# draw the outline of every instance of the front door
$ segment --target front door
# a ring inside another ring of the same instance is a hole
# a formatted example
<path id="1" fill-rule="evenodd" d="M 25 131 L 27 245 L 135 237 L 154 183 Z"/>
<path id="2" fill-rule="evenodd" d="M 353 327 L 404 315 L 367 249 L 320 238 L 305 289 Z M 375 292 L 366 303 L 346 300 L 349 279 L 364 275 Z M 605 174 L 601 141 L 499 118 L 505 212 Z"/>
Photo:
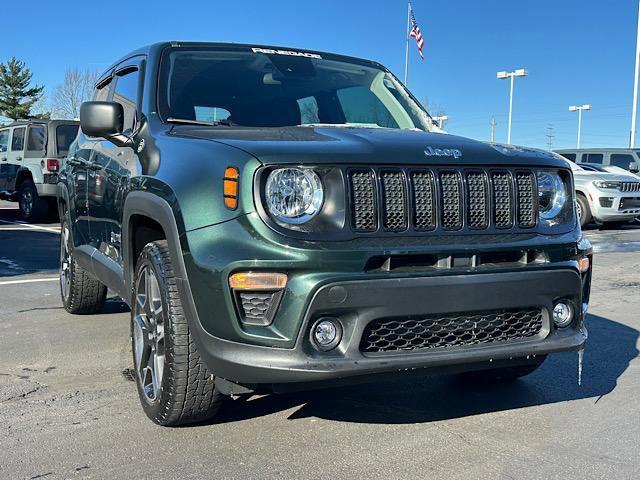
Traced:
<path id="1" fill-rule="evenodd" d="M 90 202 L 89 207 L 90 211 L 92 244 L 102 253 L 117 263 L 121 264 L 122 245 L 121 241 L 123 206 L 132 173 L 138 170 L 138 156 L 131 147 L 120 148 L 105 139 L 95 144 L 89 175 L 89 184 L 99 185 L 101 194 L 98 201 Z M 115 71 L 112 101 L 120 103 L 124 110 L 124 135 L 132 136 L 136 130 L 137 126 L 140 79 L 137 62 L 118 67 Z"/>
<path id="2" fill-rule="evenodd" d="M 12 133 L 8 151 L 6 155 L 8 167 L 7 180 L 8 191 L 14 190 L 17 171 L 23 166 L 24 160 L 25 141 L 26 127 L 14 127 Z"/>

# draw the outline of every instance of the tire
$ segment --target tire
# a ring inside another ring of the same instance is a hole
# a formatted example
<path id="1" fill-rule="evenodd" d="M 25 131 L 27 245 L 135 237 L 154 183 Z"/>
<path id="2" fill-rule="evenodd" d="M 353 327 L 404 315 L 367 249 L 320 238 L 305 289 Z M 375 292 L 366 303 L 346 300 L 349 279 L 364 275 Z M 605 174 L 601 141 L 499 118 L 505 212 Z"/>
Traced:
<path id="1" fill-rule="evenodd" d="M 20 186 L 18 194 L 18 200 L 20 212 L 23 219 L 28 222 L 33 222 L 45 218 L 48 212 L 48 203 L 39 197 L 37 190 L 34 184 L 31 180 L 25 180 Z"/>
<path id="2" fill-rule="evenodd" d="M 486 383 L 510 382 L 522 377 L 529 375 L 539 368 L 543 363 L 546 358 L 546 356 L 538 357 L 533 362 L 529 364 L 485 370 L 466 372 L 462 376 L 473 382 Z"/>
<path id="3" fill-rule="evenodd" d="M 586 198 L 582 194 L 577 194 L 576 199 L 576 205 L 578 213 L 581 228 L 587 226 L 592 220 L 592 216 L 589 205 Z"/>
<path id="4" fill-rule="evenodd" d="M 94 314 L 101 311 L 106 300 L 107 287 L 93 277 L 78 265 L 73 255 L 73 248 L 68 218 L 64 216 L 62 221 L 61 230 L 60 255 L 60 289 L 62 302 L 66 311 L 73 314 Z"/>
<path id="5" fill-rule="evenodd" d="M 146 245 L 140 255 L 137 263 L 131 306 L 131 332 L 134 367 L 138 392 L 144 412 L 154 422 L 163 426 L 178 426 L 205 421 L 216 415 L 226 398 L 216 387 L 214 377 L 203 363 L 195 345 L 182 307 L 171 259 L 166 241 L 155 241 Z"/>

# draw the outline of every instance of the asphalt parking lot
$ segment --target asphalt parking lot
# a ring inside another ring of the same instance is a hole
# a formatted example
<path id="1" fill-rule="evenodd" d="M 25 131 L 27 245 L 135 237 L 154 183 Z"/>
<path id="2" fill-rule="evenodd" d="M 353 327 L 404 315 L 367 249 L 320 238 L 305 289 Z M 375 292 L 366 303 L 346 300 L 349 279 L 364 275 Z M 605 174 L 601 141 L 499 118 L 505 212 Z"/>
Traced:
<path id="1" fill-rule="evenodd" d="M 231 402 L 215 423 L 169 430 L 150 423 L 139 406 L 135 386 L 126 373 L 131 364 L 128 308 L 117 299 L 111 299 L 100 316 L 70 316 L 61 307 L 57 284 L 58 228 L 55 224 L 31 226 L 21 224 L 13 204 L 0 203 L 0 478 L 333 478 L 561 479 L 576 478 L 640 479 L 640 362 L 638 358 L 640 322 L 640 224 L 619 230 L 589 229 L 586 234 L 596 249 L 592 304 L 588 321 L 590 340 L 585 354 L 582 386 L 577 385 L 577 354 L 556 354 L 531 376 L 507 385 L 472 385 L 455 376 L 438 376 L 301 394 L 257 397 Z"/>

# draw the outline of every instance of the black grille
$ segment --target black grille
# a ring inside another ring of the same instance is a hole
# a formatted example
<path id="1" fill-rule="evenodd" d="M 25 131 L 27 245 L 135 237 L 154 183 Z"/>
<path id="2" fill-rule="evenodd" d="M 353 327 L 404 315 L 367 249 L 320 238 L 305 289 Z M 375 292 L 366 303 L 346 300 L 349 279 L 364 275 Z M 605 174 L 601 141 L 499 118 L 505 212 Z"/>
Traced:
<path id="1" fill-rule="evenodd" d="M 512 205 L 513 205 L 512 192 L 510 176 L 508 172 L 501 172 L 492 174 L 493 185 L 494 207 L 494 222 L 497 228 L 507 228 L 512 226 L 513 222 Z"/>
<path id="2" fill-rule="evenodd" d="M 407 199 L 406 188 L 402 172 L 398 171 L 386 171 L 381 174 L 381 179 L 383 190 L 384 213 L 383 222 L 385 230 L 400 231 L 407 229 L 407 222 L 406 207 Z"/>
<path id="3" fill-rule="evenodd" d="M 431 230 L 436 227 L 435 219 L 434 189 L 432 173 L 424 170 L 419 172 L 413 172 L 411 176 L 412 187 L 414 203 L 413 222 L 415 228 L 419 230 Z"/>
<path id="4" fill-rule="evenodd" d="M 400 351 L 407 351 L 468 346 L 498 342 L 518 341 L 538 335 L 544 326 L 541 308 L 519 309 L 430 315 L 425 317 L 394 319 L 380 319 L 370 322 L 365 328 L 361 339 L 360 350 L 366 353 L 378 353 Z"/>
<path id="5" fill-rule="evenodd" d="M 488 227 L 488 190 L 484 172 L 469 172 L 467 175 L 468 221 L 470 228 L 475 229 L 484 229 Z"/>
<path id="6" fill-rule="evenodd" d="M 246 292 L 237 292 L 237 303 L 242 322 L 246 324 L 259 325 L 270 325 L 278 308 L 282 295 L 282 291 L 272 292 L 244 291 Z"/>
<path id="7" fill-rule="evenodd" d="M 440 174 L 441 190 L 442 220 L 443 229 L 452 230 L 459 230 L 462 226 L 461 192 L 460 183 L 460 179 L 457 172 L 444 172 Z"/>
<path id="8" fill-rule="evenodd" d="M 377 229 L 377 224 L 376 211 L 374 199 L 374 184 L 372 172 L 368 171 L 352 171 L 350 176 L 352 203 L 352 218 L 354 229 L 358 231 L 371 231 Z"/>
<path id="9" fill-rule="evenodd" d="M 502 168 L 498 170 L 478 168 L 384 168 L 378 169 L 356 168 L 348 172 L 351 207 L 351 226 L 357 232 L 370 233 L 382 230 L 390 232 L 423 232 L 441 229 L 450 232 L 479 231 L 501 229 L 527 229 L 535 227 L 538 221 L 537 200 L 537 190 L 534 173 L 530 170 Z"/>

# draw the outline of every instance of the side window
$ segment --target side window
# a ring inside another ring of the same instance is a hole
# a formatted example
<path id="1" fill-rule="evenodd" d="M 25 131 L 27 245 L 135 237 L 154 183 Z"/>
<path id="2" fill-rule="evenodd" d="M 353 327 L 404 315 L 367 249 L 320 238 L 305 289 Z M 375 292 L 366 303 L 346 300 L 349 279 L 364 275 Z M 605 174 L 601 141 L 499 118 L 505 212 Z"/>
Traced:
<path id="1" fill-rule="evenodd" d="M 113 99 L 113 101 L 122 104 L 124 111 L 124 131 L 135 129 L 139 78 L 139 70 L 133 71 L 129 71 L 117 77 Z"/>
<path id="2" fill-rule="evenodd" d="M 12 140 L 11 145 L 11 151 L 23 151 L 24 147 L 25 127 L 21 127 L 19 128 L 15 128 L 13 132 Z"/>
<path id="3" fill-rule="evenodd" d="M 45 127 L 42 125 L 33 125 L 29 127 L 27 141 L 27 151 L 32 152 L 36 152 L 43 153 L 45 149 Z"/>
<path id="4" fill-rule="evenodd" d="M 100 88 L 96 89 L 95 93 L 94 94 L 94 101 L 108 101 L 109 97 L 109 93 L 112 86 L 113 82 L 110 81 L 110 82 L 100 85 Z"/>
<path id="5" fill-rule="evenodd" d="M 365 87 L 358 86 L 338 90 L 336 93 L 347 123 L 352 123 L 376 125 L 383 127 L 398 128 L 398 124 L 393 118 L 388 110 L 381 101 L 372 91 Z"/>
<path id="6" fill-rule="evenodd" d="M 7 152 L 8 148 L 9 136 L 9 130 L 4 130 L 0 131 L 0 153 L 5 152 Z"/>
<path id="7" fill-rule="evenodd" d="M 591 153 L 587 154 L 583 154 L 582 158 L 582 162 L 586 163 L 603 164 L 603 158 L 604 158 L 603 154 L 600 154 Z"/>
<path id="8" fill-rule="evenodd" d="M 576 161 L 576 154 L 566 153 L 562 153 L 561 156 L 562 156 L 568 160 L 574 162 Z"/>
<path id="9" fill-rule="evenodd" d="M 610 165 L 619 167 L 628 170 L 632 161 L 633 163 L 635 160 L 633 156 L 629 154 L 611 154 L 610 161 Z"/>

